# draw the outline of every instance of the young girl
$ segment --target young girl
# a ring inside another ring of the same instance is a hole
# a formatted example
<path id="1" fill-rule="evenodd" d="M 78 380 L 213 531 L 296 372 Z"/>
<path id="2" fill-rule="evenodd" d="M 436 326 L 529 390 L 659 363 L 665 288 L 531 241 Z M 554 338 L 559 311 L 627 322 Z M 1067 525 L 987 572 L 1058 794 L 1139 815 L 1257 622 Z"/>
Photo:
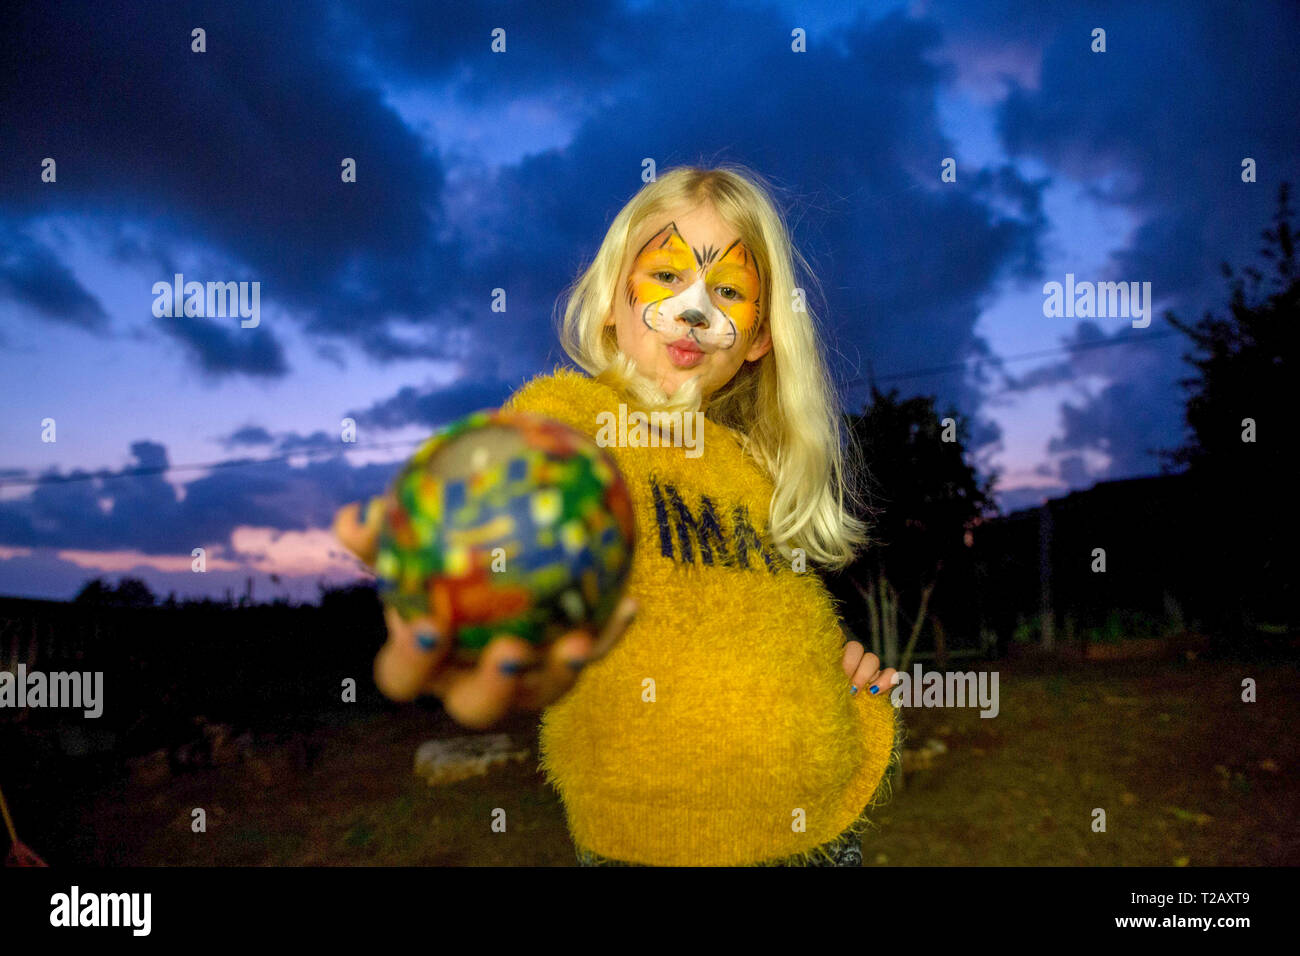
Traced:
<path id="1" fill-rule="evenodd" d="M 539 736 L 542 766 L 562 798 L 580 862 L 653 865 L 860 864 L 860 836 L 895 754 L 896 714 L 888 699 L 893 672 L 855 641 L 845 643 L 831 597 L 812 566 L 843 567 L 864 539 L 862 525 L 847 513 L 837 405 L 794 271 L 795 252 L 782 219 L 757 176 L 732 166 L 674 169 L 641 189 L 613 221 L 593 262 L 570 291 L 561 334 L 565 350 L 588 375 L 562 369 L 531 381 L 512 396 L 506 407 L 550 416 L 609 445 L 609 422 L 655 411 L 658 425 L 703 411 L 700 433 L 677 427 L 653 442 L 634 436 L 608 447 L 628 482 L 636 516 L 637 544 L 625 601 L 601 637 L 575 632 L 540 654 L 520 639 L 496 639 L 473 669 L 444 662 L 449 647 L 428 621 L 406 622 L 388 613 L 389 639 L 376 662 L 377 684 L 395 700 L 434 692 L 457 720 L 470 727 L 487 727 L 513 708 L 544 708 Z M 356 504 L 342 510 L 335 525 L 341 540 L 364 560 L 372 560 L 380 510 L 372 506 L 362 522 Z"/>

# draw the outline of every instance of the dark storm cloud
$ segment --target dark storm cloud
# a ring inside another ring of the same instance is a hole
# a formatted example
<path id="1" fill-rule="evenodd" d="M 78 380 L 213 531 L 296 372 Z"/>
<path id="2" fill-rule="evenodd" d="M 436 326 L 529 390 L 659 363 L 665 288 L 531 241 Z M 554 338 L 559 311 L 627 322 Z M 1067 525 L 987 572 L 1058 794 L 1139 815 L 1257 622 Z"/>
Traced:
<path id="1" fill-rule="evenodd" d="M 270 447 L 274 452 L 284 454 L 303 452 L 337 452 L 345 450 L 340 432 L 332 434 L 319 430 L 306 435 L 291 431 L 273 433 L 261 426 L 247 425 L 218 440 L 227 448 L 244 447 Z"/>
<path id="2" fill-rule="evenodd" d="M 189 354 L 203 371 L 219 375 L 234 372 L 255 376 L 276 377 L 284 375 L 288 370 L 284 351 L 278 340 L 264 327 L 244 329 L 237 326 L 234 321 L 188 316 L 159 318 L 154 321 L 164 333 L 184 345 Z"/>
<path id="3" fill-rule="evenodd" d="M 1141 342 L 1141 336 L 1130 329 L 1121 330 L 1108 337 L 1094 320 L 1080 321 L 1071 333 L 1061 337 L 1061 348 L 1072 349 L 1068 358 L 1031 369 L 1017 376 L 1002 369 L 1004 388 L 1011 392 L 1024 391 L 1071 382 L 1083 375 L 1106 376 L 1114 372 L 1113 359 L 1104 352 L 1110 342 L 1119 340 Z"/>
<path id="4" fill-rule="evenodd" d="M 1052 386 L 1072 381 L 1077 376 L 1073 365 L 1069 362 L 1059 362 L 1032 369 L 1022 375 L 1008 378 L 1008 388 L 1012 391 L 1026 391 L 1046 386 Z"/>
<path id="5" fill-rule="evenodd" d="M 250 425 L 241 428 L 220 440 L 223 445 L 231 448 L 241 446 L 260 446 L 272 444 L 275 440 L 273 435 L 263 427 Z"/>
<path id="6" fill-rule="evenodd" d="M 1061 406 L 1062 419 L 1065 426 L 1063 437 L 1050 439 L 1048 450 L 1053 453 L 1089 449 L 1103 452 L 1111 456 L 1111 463 L 1102 477 L 1130 476 L 1155 473 L 1159 468 L 1161 451 L 1172 449 L 1178 436 L 1176 430 L 1177 414 L 1170 420 L 1167 395 L 1162 403 L 1154 403 L 1146 382 L 1139 378 L 1121 378 L 1111 382 L 1081 405 L 1065 401 Z"/>
<path id="7" fill-rule="evenodd" d="M 498 381 L 460 383 L 456 385 L 423 389 L 408 386 L 401 389 L 396 394 L 365 409 L 349 413 L 359 424 L 384 429 L 395 429 L 408 425 L 420 425 L 434 427 L 448 423 L 472 412 L 501 405 L 513 390 L 511 385 Z"/>
<path id="8" fill-rule="evenodd" d="M 116 256 L 142 256 L 167 281 L 177 269 L 165 236 L 182 236 L 252 272 L 269 299 L 295 313 L 315 332 L 348 336 L 359 342 L 382 341 L 383 316 L 422 316 L 441 305 L 436 290 L 444 262 L 456 260 L 433 239 L 433 220 L 443 189 L 443 168 L 348 61 L 354 48 L 326 3 L 267 4 L 246 2 L 187 9 L 185 5 L 157 4 L 145 11 L 88 16 L 82 5 L 51 3 L 12 11 L 0 39 L 0 115 L 5 116 L 7 174 L 0 181 L 0 212 L 13 223 L 54 213 L 150 230 L 149 242 L 121 241 L 111 247 Z M 283 367 L 265 333 L 250 347 L 242 338 L 199 332 L 188 340 L 197 361 L 210 371 L 276 375 Z M 58 161 L 58 184 L 39 182 L 40 161 L 49 155 Z M 191 53 L 189 32 L 198 24 L 207 30 L 207 53 Z M 339 182 L 343 157 L 355 158 L 360 172 L 354 185 Z M 52 303 L 65 320 L 85 306 L 65 295 Z M 224 275 L 187 276 L 200 281 L 232 279 Z M 142 290 L 141 311 L 153 298 Z"/>
<path id="9" fill-rule="evenodd" d="M 84 288 L 48 247 L 12 230 L 12 224 L 4 223 L 0 228 L 0 294 L 33 309 L 44 318 L 96 331 L 107 328 L 107 316 L 96 298 Z"/>
<path id="10" fill-rule="evenodd" d="M 472 100 L 499 99 L 504 95 L 537 93 L 539 77 L 547 77 L 548 82 L 587 90 L 626 78 L 628 69 L 623 46 L 611 38 L 634 37 L 639 55 L 650 56 L 681 38 L 672 21 L 681 19 L 659 6 L 634 14 L 604 0 L 568 0 L 564 4 L 504 0 L 488 5 L 461 5 L 452 17 L 447 6 L 412 0 L 350 5 L 338 11 L 340 21 L 356 38 L 358 49 L 396 75 L 412 82 L 459 78 L 464 93 Z M 482 69 L 482 53 L 488 49 L 496 28 L 505 29 L 508 56 L 497 56 L 489 70 Z M 566 69 L 555 71 L 561 62 Z"/>
<path id="11" fill-rule="evenodd" d="M 336 450 L 340 450 L 342 446 L 341 433 L 329 434 L 323 431 L 319 430 L 307 435 L 303 435 L 295 433 L 287 433 L 281 436 L 276 444 L 276 450 L 283 453 L 298 452 L 314 452 Z"/>

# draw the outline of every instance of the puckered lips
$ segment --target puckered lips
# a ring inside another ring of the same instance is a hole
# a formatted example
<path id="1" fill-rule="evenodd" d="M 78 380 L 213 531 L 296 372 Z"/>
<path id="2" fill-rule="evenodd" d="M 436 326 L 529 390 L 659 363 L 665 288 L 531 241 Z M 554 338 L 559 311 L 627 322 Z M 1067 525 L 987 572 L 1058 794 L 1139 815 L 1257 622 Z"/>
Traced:
<path id="1" fill-rule="evenodd" d="M 671 362 L 678 368 L 693 368 L 702 362 L 705 357 L 705 353 L 697 343 L 688 337 L 684 337 L 667 345 L 666 348 Z"/>

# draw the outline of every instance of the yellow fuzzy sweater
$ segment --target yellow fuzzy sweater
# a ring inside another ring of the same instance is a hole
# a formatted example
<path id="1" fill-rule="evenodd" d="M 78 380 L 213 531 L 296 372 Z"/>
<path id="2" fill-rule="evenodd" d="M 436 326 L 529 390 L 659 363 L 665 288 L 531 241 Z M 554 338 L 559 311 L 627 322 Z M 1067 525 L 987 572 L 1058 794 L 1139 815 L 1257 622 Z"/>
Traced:
<path id="1" fill-rule="evenodd" d="M 701 455 L 688 458 L 684 447 L 608 447 L 628 482 L 637 525 L 636 549 L 628 586 L 640 609 L 623 638 L 603 659 L 588 666 L 571 691 L 542 714 L 540 764 L 562 798 L 575 844 L 610 859 L 654 865 L 742 865 L 806 854 L 857 825 L 879 789 L 893 751 L 896 715 L 886 693 L 852 695 L 841 665 L 843 638 L 829 593 L 812 569 L 798 574 L 772 544 L 765 531 L 772 484 L 726 428 L 705 419 Z M 621 397 L 613 389 L 577 372 L 560 370 L 524 385 L 506 407 L 553 417 L 594 438 L 600 412 L 617 412 Z"/>

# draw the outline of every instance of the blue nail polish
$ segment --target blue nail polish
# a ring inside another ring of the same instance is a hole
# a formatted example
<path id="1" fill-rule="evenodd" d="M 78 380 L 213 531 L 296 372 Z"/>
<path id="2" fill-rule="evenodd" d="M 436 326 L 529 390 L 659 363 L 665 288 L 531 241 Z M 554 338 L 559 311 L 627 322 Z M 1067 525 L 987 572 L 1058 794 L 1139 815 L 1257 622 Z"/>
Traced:
<path id="1" fill-rule="evenodd" d="M 858 691 L 858 687 L 855 685 L 851 685 L 850 692 L 851 696 L 856 695 Z"/>
<path id="2" fill-rule="evenodd" d="M 879 687 L 876 685 L 872 685 L 870 688 L 870 693 L 874 695 L 879 693 Z"/>
<path id="3" fill-rule="evenodd" d="M 417 630 L 415 633 L 417 643 L 420 648 L 426 651 L 430 651 L 436 649 L 439 642 L 437 636 L 431 628 L 424 627 Z"/>
<path id="4" fill-rule="evenodd" d="M 518 661 L 508 661 L 500 663 L 500 671 L 508 676 L 514 676 L 520 673 L 523 669 L 522 663 Z"/>

